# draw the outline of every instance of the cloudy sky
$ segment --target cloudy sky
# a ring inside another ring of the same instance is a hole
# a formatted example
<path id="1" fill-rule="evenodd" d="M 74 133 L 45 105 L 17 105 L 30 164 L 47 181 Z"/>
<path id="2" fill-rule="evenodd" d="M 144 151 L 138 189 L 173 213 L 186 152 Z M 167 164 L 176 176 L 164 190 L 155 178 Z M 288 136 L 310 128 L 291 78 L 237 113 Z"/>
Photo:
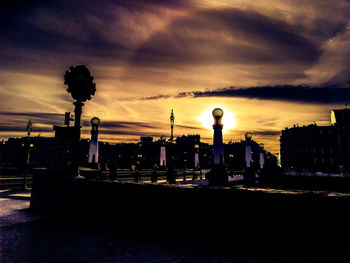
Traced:
<path id="1" fill-rule="evenodd" d="M 175 135 L 200 133 L 205 142 L 212 142 L 212 136 L 210 111 L 216 107 L 224 108 L 224 141 L 239 141 L 247 130 L 253 132 L 254 139 L 265 144 L 268 150 L 278 153 L 280 131 L 297 123 L 301 125 L 313 123 L 329 125 L 330 109 L 342 107 L 350 101 L 350 59 L 350 5 L 348 1 L 263 0 L 249 1 L 244 0 L 102 1 L 14 1 L 1 7 L 0 17 L 0 138 L 25 135 L 26 122 L 31 119 L 33 123 L 33 135 L 52 136 L 52 124 L 63 124 L 64 112 L 74 110 L 71 97 L 66 90 L 62 76 L 71 65 L 85 64 L 94 77 L 97 89 L 96 94 L 83 108 L 83 137 L 89 137 L 89 119 L 97 115 L 101 120 L 100 139 L 112 142 L 138 141 L 139 136 L 148 135 L 158 137 L 162 134 L 169 136 L 169 116 L 172 108 L 175 114 Z"/>

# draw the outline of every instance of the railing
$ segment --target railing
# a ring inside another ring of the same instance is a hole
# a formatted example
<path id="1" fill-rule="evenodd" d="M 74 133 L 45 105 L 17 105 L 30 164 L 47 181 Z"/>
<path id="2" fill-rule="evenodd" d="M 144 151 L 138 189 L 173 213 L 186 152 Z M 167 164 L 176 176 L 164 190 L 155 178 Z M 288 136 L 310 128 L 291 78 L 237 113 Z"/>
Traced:
<path id="1" fill-rule="evenodd" d="M 23 175 L 1 175 L 0 178 L 0 189 L 9 188 L 14 189 L 23 188 L 24 186 L 24 179 L 25 179 Z M 32 176 L 30 175 L 26 178 L 27 180 L 27 184 L 26 182 L 27 187 L 31 187 L 32 181 Z"/>
<path id="2" fill-rule="evenodd" d="M 304 172 L 288 171 L 289 172 L 285 172 L 282 174 L 289 176 L 317 176 L 334 177 L 350 177 L 350 174 L 340 174 L 330 173 L 316 172 L 310 173 L 312 172 Z"/>
<path id="3" fill-rule="evenodd" d="M 0 177 L 0 189 L 11 188 L 15 189 L 24 187 L 24 177 L 18 169 L 18 174 L 5 175 L 4 172 Z M 196 180 L 206 180 L 206 175 L 209 171 L 208 169 L 204 169 L 200 171 L 191 169 L 176 169 L 176 181 L 180 181 L 187 180 L 185 181 Z M 126 169 L 117 169 L 114 176 L 114 180 L 121 181 L 135 181 L 136 173 L 134 170 Z M 90 179 L 104 180 L 110 178 L 110 171 L 101 171 L 95 170 L 95 173 L 90 174 L 88 173 L 84 174 L 83 170 L 81 170 L 81 175 L 85 176 Z M 137 181 L 143 182 L 144 181 L 150 181 L 154 171 L 153 169 L 143 169 L 137 171 Z M 228 171 L 229 177 L 229 181 L 238 181 L 243 179 L 243 171 Z M 165 181 L 167 176 L 165 170 L 156 170 L 157 181 L 160 182 Z M 27 187 L 31 188 L 32 180 L 32 173 L 27 178 Z"/>

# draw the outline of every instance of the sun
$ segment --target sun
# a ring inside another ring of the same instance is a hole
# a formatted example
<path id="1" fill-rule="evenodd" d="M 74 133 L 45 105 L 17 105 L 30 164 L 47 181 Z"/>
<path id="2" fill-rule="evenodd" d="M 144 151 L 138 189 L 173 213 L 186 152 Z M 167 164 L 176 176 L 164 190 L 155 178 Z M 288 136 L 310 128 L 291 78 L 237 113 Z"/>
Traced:
<path id="1" fill-rule="evenodd" d="M 223 116 L 222 120 L 223 128 L 223 132 L 224 132 L 236 127 L 236 123 L 237 123 L 236 119 L 233 113 L 230 111 L 221 106 L 216 106 L 211 108 L 204 111 L 199 117 L 199 121 L 201 122 L 202 126 L 209 129 L 213 129 L 213 126 L 212 126 L 214 122 L 212 114 L 213 109 L 217 107 L 222 109 L 224 113 Z"/>

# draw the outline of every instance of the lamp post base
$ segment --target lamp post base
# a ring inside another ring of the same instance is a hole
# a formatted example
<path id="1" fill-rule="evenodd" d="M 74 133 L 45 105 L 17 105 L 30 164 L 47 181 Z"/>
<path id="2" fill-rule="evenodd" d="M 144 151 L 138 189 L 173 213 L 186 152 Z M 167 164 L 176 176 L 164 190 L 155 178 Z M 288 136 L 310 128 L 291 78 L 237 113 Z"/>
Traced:
<path id="1" fill-rule="evenodd" d="M 216 165 L 214 164 L 210 172 L 207 177 L 209 182 L 210 186 L 220 186 L 227 185 L 228 181 L 228 177 L 225 166 L 222 164 L 218 164 Z"/>
<path id="2" fill-rule="evenodd" d="M 80 175 L 80 171 L 79 168 L 73 167 L 72 167 L 71 171 L 70 169 L 69 177 L 74 178 L 85 178 Z"/>

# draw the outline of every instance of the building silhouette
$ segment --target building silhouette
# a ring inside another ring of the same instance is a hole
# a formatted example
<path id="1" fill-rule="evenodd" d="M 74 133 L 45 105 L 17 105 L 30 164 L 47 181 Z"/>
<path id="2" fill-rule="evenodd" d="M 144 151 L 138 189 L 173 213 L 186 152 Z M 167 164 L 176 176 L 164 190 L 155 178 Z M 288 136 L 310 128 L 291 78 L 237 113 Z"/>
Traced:
<path id="1" fill-rule="evenodd" d="M 118 169 L 130 169 L 132 165 L 138 164 L 138 169 L 153 169 L 155 164 L 159 165 L 159 154 L 162 141 L 147 136 L 140 137 L 140 141 L 136 143 L 124 143 L 110 144 L 106 142 L 98 141 L 99 155 L 99 159 L 102 169 L 108 168 L 111 163 Z M 73 141 L 69 135 L 70 130 L 63 127 L 56 130 L 56 137 L 31 137 L 30 142 L 33 146 L 31 149 L 30 168 L 69 169 L 72 164 L 72 153 Z M 210 169 L 213 162 L 213 146 L 207 143 L 201 142 L 201 138 L 199 134 L 180 135 L 174 140 L 175 144 L 168 141 L 164 142 L 168 148 L 172 147 L 172 151 L 166 151 L 168 161 L 172 158 L 175 169 L 195 169 L 195 153 L 198 152 L 199 166 L 202 169 Z M 25 168 L 27 150 L 25 146 L 27 142 L 27 137 L 20 138 L 10 138 L 0 143 L 0 167 L 11 167 L 21 169 Z M 226 160 L 225 164 L 228 169 L 237 171 L 244 170 L 245 166 L 245 141 L 239 142 L 231 142 L 223 145 Z M 90 139 L 81 139 L 79 145 L 79 162 L 80 166 L 88 167 Z M 277 158 L 265 150 L 265 166 L 273 166 L 277 165 Z M 258 164 L 259 160 L 259 144 L 252 140 L 253 162 Z"/>
<path id="2" fill-rule="evenodd" d="M 300 127 L 294 124 L 294 127 L 283 130 L 280 141 L 281 145 L 281 165 L 284 170 L 291 170 L 299 172 L 312 172 L 335 173 L 339 174 L 344 173 L 350 173 L 350 109 L 338 109 L 331 112 L 331 126 L 319 126 L 315 124 Z"/>
<path id="3" fill-rule="evenodd" d="M 228 144 L 224 144 L 224 148 L 225 158 L 227 166 L 230 170 L 239 171 L 243 171 L 246 167 L 246 152 L 247 140 L 242 140 L 239 142 L 229 142 Z M 277 157 L 271 153 L 261 148 L 259 143 L 253 140 L 249 140 L 249 144 L 252 154 L 251 153 L 252 159 L 251 165 L 258 169 L 259 167 L 260 153 L 263 152 L 265 159 L 264 168 L 269 169 L 277 167 Z"/>

